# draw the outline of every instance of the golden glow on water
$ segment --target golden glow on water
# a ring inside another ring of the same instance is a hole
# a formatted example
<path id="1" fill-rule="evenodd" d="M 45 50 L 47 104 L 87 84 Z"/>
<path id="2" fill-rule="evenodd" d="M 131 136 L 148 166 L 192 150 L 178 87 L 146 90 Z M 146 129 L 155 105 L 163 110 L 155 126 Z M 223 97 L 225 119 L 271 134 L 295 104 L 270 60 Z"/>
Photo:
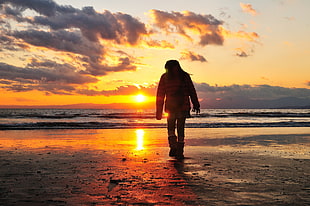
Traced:
<path id="1" fill-rule="evenodd" d="M 136 132 L 136 150 L 143 150 L 144 148 L 144 135 L 145 133 L 143 129 L 137 129 Z"/>

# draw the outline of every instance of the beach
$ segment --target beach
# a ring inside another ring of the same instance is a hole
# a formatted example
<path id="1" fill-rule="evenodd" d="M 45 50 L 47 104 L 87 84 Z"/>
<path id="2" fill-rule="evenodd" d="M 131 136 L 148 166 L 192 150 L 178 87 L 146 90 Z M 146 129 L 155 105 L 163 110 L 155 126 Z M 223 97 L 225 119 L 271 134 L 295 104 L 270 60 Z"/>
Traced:
<path id="1" fill-rule="evenodd" d="M 172 158 L 168 157 L 168 146 L 165 128 L 100 129 L 90 129 L 14 130 L 0 131 L 0 199 L 1 205 L 310 205 L 310 127 L 276 127 L 274 128 L 186 128 L 186 136 L 185 157 L 184 161 L 177 161 Z"/>

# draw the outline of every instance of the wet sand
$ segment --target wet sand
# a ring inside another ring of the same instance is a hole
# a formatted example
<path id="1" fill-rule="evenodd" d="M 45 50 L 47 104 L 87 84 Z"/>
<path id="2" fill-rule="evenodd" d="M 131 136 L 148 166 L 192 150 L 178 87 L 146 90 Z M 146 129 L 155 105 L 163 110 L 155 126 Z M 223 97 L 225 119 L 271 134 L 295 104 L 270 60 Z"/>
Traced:
<path id="1" fill-rule="evenodd" d="M 238 128 L 216 129 L 190 129 L 186 130 L 187 136 L 184 161 L 176 161 L 168 157 L 168 150 L 165 129 L 81 130 L 36 130 L 14 131 L 0 131 L 0 205 L 310 205 L 310 128 Z"/>

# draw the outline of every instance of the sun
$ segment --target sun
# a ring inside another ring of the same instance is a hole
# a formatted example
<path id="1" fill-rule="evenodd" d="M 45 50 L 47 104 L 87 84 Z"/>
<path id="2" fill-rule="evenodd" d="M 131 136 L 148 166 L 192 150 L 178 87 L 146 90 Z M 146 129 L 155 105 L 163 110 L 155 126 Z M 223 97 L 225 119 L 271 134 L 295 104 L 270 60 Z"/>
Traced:
<path id="1" fill-rule="evenodd" d="M 139 94 L 135 96 L 135 101 L 138 103 L 145 102 L 146 100 L 146 96 L 143 95 L 143 94 Z"/>

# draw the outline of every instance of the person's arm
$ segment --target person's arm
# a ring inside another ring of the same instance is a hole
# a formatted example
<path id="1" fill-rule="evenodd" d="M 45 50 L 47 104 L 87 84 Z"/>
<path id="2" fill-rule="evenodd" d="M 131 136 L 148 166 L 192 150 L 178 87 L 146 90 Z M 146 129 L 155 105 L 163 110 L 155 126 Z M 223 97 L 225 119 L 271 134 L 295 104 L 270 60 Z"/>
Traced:
<path id="1" fill-rule="evenodd" d="M 156 101 L 156 119 L 158 120 L 162 119 L 163 108 L 166 91 L 165 90 L 165 86 L 164 75 L 162 75 L 159 82 L 157 90 Z"/>
<path id="2" fill-rule="evenodd" d="M 199 103 L 197 94 L 195 88 L 191 79 L 189 75 L 188 76 L 188 80 L 189 92 L 191 101 L 193 105 L 193 111 L 197 113 L 197 114 L 200 113 L 200 103 Z"/>

